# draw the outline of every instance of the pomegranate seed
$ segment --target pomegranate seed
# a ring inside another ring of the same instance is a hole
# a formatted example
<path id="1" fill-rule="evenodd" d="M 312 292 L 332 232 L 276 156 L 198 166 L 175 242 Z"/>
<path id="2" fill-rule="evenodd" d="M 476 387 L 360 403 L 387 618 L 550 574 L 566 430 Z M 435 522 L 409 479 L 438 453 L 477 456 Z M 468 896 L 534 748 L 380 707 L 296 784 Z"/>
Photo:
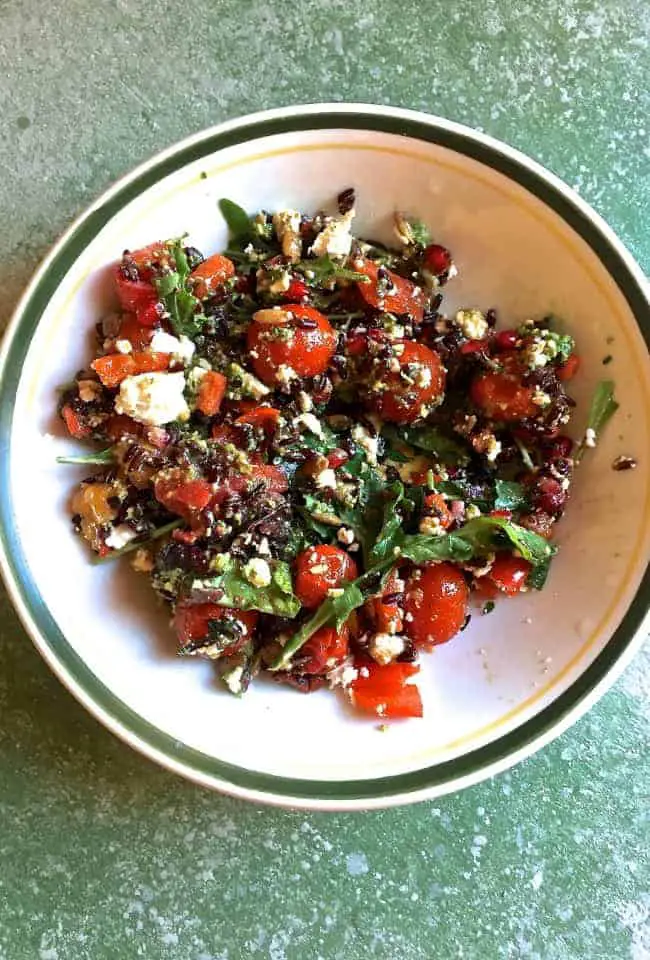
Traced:
<path id="1" fill-rule="evenodd" d="M 327 454 L 328 464 L 330 468 L 335 469 L 345 463 L 349 460 L 349 456 L 347 452 L 340 448 L 336 448 Z"/>
<path id="2" fill-rule="evenodd" d="M 538 481 L 534 496 L 535 506 L 547 513 L 552 515 L 556 515 L 562 512 L 565 504 L 567 495 L 558 481 L 549 477 L 541 477 Z"/>
<path id="3" fill-rule="evenodd" d="M 514 330 L 504 330 L 496 333 L 494 340 L 495 349 L 499 351 L 506 351 L 514 348 L 518 339 L 518 333 Z"/>
<path id="4" fill-rule="evenodd" d="M 568 436 L 562 435 L 555 438 L 550 448 L 549 455 L 551 459 L 560 458 L 566 458 L 570 457 L 573 446 L 573 441 Z"/>
<path id="5" fill-rule="evenodd" d="M 469 355 L 481 352 L 485 349 L 486 343 L 482 340 L 470 340 L 460 346 L 460 353 L 464 355 Z"/>
<path id="6" fill-rule="evenodd" d="M 137 312 L 137 320 L 140 325 L 151 327 L 158 327 L 161 323 L 161 310 L 158 302 L 153 302 Z"/>
<path id="7" fill-rule="evenodd" d="M 284 299 L 288 302 L 298 302 L 309 297 L 309 291 L 305 282 L 297 278 L 292 278 L 288 288 L 284 295 Z"/>
<path id="8" fill-rule="evenodd" d="M 447 272 L 451 266 L 452 260 L 449 250 L 442 246 L 437 244 L 432 244 L 425 248 L 423 256 L 423 261 L 424 267 L 437 277 Z"/>

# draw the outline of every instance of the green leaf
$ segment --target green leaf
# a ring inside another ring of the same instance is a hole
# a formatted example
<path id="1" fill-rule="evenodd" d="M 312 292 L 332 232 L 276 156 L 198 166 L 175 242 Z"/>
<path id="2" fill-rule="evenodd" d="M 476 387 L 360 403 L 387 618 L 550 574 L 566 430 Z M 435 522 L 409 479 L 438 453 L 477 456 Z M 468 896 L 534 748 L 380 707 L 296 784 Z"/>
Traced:
<path id="1" fill-rule="evenodd" d="M 494 508 L 498 510 L 503 510 L 518 511 L 528 506 L 528 496 L 525 487 L 521 484 L 514 481 L 505 481 L 497 479 L 495 483 L 496 495 L 494 504 Z"/>
<path id="2" fill-rule="evenodd" d="M 475 553 L 488 552 L 499 548 L 504 537 L 520 553 L 522 557 L 535 566 L 546 562 L 557 551 L 544 538 L 512 521 L 499 517 L 482 517 L 470 521 L 462 526 L 455 534 L 465 540 L 472 546 Z"/>
<path id="3" fill-rule="evenodd" d="M 377 505 L 381 512 L 381 525 L 374 538 L 374 543 L 369 552 L 368 566 L 373 566 L 387 558 L 392 552 L 395 539 L 402 527 L 402 516 L 399 508 L 401 504 L 405 502 L 404 487 L 401 482 L 396 481 L 376 495 L 381 498 L 381 506 Z"/>
<path id="4" fill-rule="evenodd" d="M 403 242 L 408 246 L 417 246 L 426 247 L 431 241 L 431 235 L 429 230 L 422 220 L 408 218 L 401 214 L 397 214 L 395 220 L 398 233 Z"/>
<path id="5" fill-rule="evenodd" d="M 459 534 L 452 533 L 440 536 L 404 535 L 396 540 L 394 548 L 399 549 L 399 558 L 407 559 L 417 564 L 422 564 L 430 562 L 453 561 L 462 562 L 471 559 L 473 552 L 472 546 Z"/>
<path id="6" fill-rule="evenodd" d="M 455 440 L 447 436 L 434 426 L 426 425 L 414 427 L 405 426 L 399 427 L 385 424 L 382 428 L 382 435 L 386 436 L 391 442 L 401 442 L 416 448 L 432 454 L 439 462 L 452 464 L 456 466 L 469 460 L 469 454 L 467 448 Z"/>
<path id="7" fill-rule="evenodd" d="M 614 396 L 615 386 L 613 381 L 606 380 L 599 382 L 593 396 L 588 418 L 587 429 L 593 430 L 597 438 L 607 423 L 618 409 L 619 405 Z M 584 438 L 579 446 L 574 459 L 578 461 L 582 458 L 586 446 Z"/>
<path id="8" fill-rule="evenodd" d="M 371 281 L 363 274 L 346 268 L 338 264 L 327 255 L 325 256 L 301 261 L 295 264 L 295 269 L 302 273 L 307 280 L 319 285 L 326 281 L 333 279 L 337 279 L 367 283 Z"/>
<path id="9" fill-rule="evenodd" d="M 532 567 L 526 580 L 526 585 L 536 590 L 541 590 L 545 585 L 548 575 L 552 558 L 548 556 L 547 560 L 540 563 Z"/>
<path id="10" fill-rule="evenodd" d="M 114 447 L 110 447 L 102 451 L 96 451 L 77 456 L 60 456 L 56 458 L 56 462 L 61 464 L 82 465 L 104 465 L 112 463 L 114 459 Z"/>
<path id="11" fill-rule="evenodd" d="M 142 539 L 137 538 L 119 549 L 113 550 L 104 556 L 94 556 L 92 560 L 93 564 L 98 564 L 114 560 L 126 554 L 136 550 L 160 538 L 165 536 L 184 523 L 183 519 L 176 519 L 153 531 Z"/>
<path id="12" fill-rule="evenodd" d="M 218 203 L 219 209 L 227 224 L 230 233 L 233 238 L 240 238 L 251 233 L 251 222 L 249 216 L 243 208 L 233 201 L 226 198 L 221 198 Z"/>
<path id="13" fill-rule="evenodd" d="M 213 577 L 197 580 L 192 583 L 192 591 L 194 595 L 205 594 L 210 597 L 210 601 L 223 606 L 246 610 L 254 610 L 283 617 L 294 618 L 300 610 L 300 603 L 293 591 L 290 567 L 287 563 L 280 561 L 270 561 L 272 579 L 270 584 L 262 587 L 251 584 L 245 576 L 243 564 L 230 559 L 224 562 L 226 569 Z"/>

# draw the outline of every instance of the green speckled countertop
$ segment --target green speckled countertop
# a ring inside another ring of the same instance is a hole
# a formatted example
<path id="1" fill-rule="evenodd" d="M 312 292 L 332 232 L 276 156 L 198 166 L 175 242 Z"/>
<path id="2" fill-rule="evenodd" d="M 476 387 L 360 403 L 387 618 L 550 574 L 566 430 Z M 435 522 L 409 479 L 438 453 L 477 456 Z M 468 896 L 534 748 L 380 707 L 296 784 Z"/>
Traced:
<path id="1" fill-rule="evenodd" d="M 180 960 L 367 960 L 519 960 L 648 960 L 650 956 L 650 657 L 642 655 L 591 713 L 545 751 L 495 780 L 443 800 L 393 811 L 350 815 L 312 815 L 254 807 L 206 792 L 153 766 L 103 730 L 48 673 L 3 597 L 0 641 L 0 960 L 118 960 L 141 957 Z M 0 259 L 4 289 L 0 317 L 4 322 L 37 261 L 68 222 L 117 176 L 177 139 L 223 119 L 261 108 L 313 100 L 363 100 L 425 109 L 490 132 L 539 159 L 575 187 L 608 219 L 647 270 L 650 266 L 650 8 L 646 0 L 541 0 L 514 5 L 507 0 L 370 0 L 358 5 L 345 0 L 200 0 L 193 2 L 118 0 L 13 4 L 0 0 L 0 171 Z"/>

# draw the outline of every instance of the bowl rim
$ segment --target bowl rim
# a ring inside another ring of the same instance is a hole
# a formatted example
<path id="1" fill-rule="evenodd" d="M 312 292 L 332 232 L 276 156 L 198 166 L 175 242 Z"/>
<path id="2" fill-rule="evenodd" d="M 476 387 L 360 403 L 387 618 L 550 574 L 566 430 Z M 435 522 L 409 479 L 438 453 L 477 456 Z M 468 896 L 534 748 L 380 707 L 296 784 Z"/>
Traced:
<path id="1" fill-rule="evenodd" d="M 507 769 L 557 737 L 589 709 L 615 681 L 643 642 L 650 597 L 650 566 L 646 571 L 620 624 L 593 662 L 563 693 L 527 721 L 493 741 L 456 758 L 405 774 L 355 781 L 313 781 L 276 776 L 231 765 L 184 745 L 141 717 L 101 683 L 69 645 L 44 604 L 26 562 L 13 519 L 9 480 L 10 441 L 15 397 L 23 359 L 48 300 L 87 244 L 121 207 L 169 173 L 219 149 L 274 134 L 343 128 L 390 133 L 450 148 L 501 173 L 532 193 L 571 226 L 592 249 L 627 301 L 645 341 L 650 346 L 650 288 L 640 267 L 606 222 L 562 180 L 523 153 L 490 136 L 453 121 L 415 110 L 358 103 L 313 103 L 256 112 L 221 123 L 187 137 L 152 157 L 119 179 L 90 204 L 55 243 L 30 280 L 7 327 L 0 352 L 0 568 L 9 596 L 30 638 L 52 670 L 83 706 L 112 732 L 147 757 L 194 782 L 240 798 L 284 807 L 341 811 L 382 808 L 437 797 L 471 785 Z"/>

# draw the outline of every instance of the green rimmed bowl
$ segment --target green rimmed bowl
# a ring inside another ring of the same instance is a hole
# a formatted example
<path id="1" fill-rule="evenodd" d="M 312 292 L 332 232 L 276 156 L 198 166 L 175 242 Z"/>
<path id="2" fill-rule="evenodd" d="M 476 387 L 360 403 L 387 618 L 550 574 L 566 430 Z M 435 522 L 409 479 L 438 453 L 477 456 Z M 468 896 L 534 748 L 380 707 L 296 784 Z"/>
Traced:
<path id="1" fill-rule="evenodd" d="M 423 114 L 390 108 L 340 104 L 307 106 L 259 114 L 221 125 L 182 142 L 136 170 L 101 197 L 55 246 L 27 289 L 4 339 L 0 384 L 2 569 L 11 597 L 39 651 L 77 698 L 110 729 L 151 758 L 197 782 L 246 798 L 289 806 L 344 809 L 376 807 L 433 797 L 478 781 L 522 759 L 565 729 L 605 691 L 641 642 L 647 608 L 650 537 L 650 476 L 645 460 L 650 444 L 650 366 L 647 347 L 650 318 L 647 285 L 637 265 L 603 221 L 560 181 L 521 154 L 468 128 Z M 346 711 L 326 690 L 305 698 L 288 689 L 260 682 L 240 701 L 218 691 L 209 664 L 177 660 L 166 612 L 158 606 L 147 583 L 127 566 L 95 568 L 70 529 L 66 499 L 82 472 L 55 464 L 55 456 L 73 449 L 55 424 L 56 387 L 88 361 L 91 326 L 112 304 L 107 267 L 126 249 L 189 230 L 192 244 L 210 253 L 223 247 L 227 236 L 215 202 L 226 195 L 250 210 L 291 206 L 311 211 L 330 202 L 341 188 L 353 185 L 359 194 L 357 233 L 388 238 L 395 208 L 420 216 L 453 252 L 461 274 L 447 289 L 446 307 L 497 305 L 503 324 L 550 312 L 561 315 L 578 343 L 583 364 L 575 385 L 578 430 L 583 427 L 590 395 L 604 373 L 616 381 L 621 409 L 579 471 L 570 508 L 557 531 L 561 550 L 544 591 L 501 603 L 490 617 L 475 617 L 465 633 L 424 659 L 421 682 L 425 719 L 391 725 L 387 731 Z M 610 468 L 619 454 L 636 456 L 640 467 L 622 474 Z"/>

